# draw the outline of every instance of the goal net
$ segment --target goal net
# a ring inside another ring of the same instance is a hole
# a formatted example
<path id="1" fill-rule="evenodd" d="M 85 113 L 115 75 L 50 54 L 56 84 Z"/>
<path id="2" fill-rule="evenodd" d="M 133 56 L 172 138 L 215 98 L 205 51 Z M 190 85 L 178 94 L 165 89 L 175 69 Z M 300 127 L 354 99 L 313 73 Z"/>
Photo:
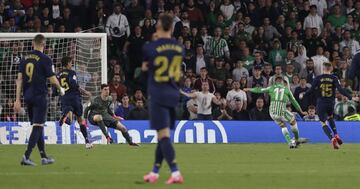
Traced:
<path id="1" fill-rule="evenodd" d="M 62 57 L 67 56 L 71 57 L 74 61 L 74 68 L 77 73 L 77 79 L 80 86 L 88 91 L 93 95 L 98 95 L 101 83 L 107 83 L 106 34 L 102 33 L 43 33 L 46 38 L 46 45 L 44 53 L 52 59 L 57 74 L 61 67 L 61 61 Z M 13 115 L 11 106 L 16 96 L 16 80 L 19 64 L 23 57 L 32 50 L 32 38 L 38 33 L 0 33 L 0 102 L 2 115 Z M 51 87 L 49 84 L 48 107 L 48 112 L 47 121 L 51 121 L 58 120 L 61 115 L 61 110 L 58 96 L 52 95 Z M 21 113 L 16 116 L 16 121 L 28 121 L 28 117 L 24 108 Z M 12 121 L 15 117 L 1 117 L 2 121 Z M 89 99 L 83 98 L 83 103 L 86 103 Z"/>

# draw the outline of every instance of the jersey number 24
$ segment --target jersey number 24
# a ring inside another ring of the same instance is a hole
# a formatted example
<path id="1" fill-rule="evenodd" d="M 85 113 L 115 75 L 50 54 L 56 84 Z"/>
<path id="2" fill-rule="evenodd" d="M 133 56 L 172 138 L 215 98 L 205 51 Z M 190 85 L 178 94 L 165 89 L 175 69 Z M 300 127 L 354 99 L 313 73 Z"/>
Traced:
<path id="1" fill-rule="evenodd" d="M 169 59 L 165 56 L 159 56 L 155 58 L 154 63 L 156 67 L 155 73 L 154 77 L 155 81 L 160 82 L 167 82 L 171 79 L 174 79 L 175 81 L 179 81 L 181 76 L 181 70 L 182 56 L 176 55 L 178 56 L 174 56 L 169 66 Z"/>

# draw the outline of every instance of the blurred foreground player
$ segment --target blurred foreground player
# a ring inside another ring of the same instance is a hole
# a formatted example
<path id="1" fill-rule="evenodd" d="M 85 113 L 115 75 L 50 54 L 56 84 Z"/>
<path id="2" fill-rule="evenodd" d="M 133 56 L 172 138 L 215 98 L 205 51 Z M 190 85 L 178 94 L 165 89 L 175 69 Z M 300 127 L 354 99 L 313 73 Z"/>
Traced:
<path id="1" fill-rule="evenodd" d="M 156 183 L 159 177 L 159 171 L 164 158 L 167 162 L 171 171 L 171 175 L 165 184 L 179 184 L 183 183 L 183 178 L 177 167 L 177 164 L 175 158 L 175 151 L 170 139 L 170 129 L 174 129 L 176 116 L 175 107 L 177 106 L 180 96 L 178 87 L 176 82 L 180 80 L 181 74 L 181 65 L 184 55 L 184 51 L 181 45 L 175 40 L 171 38 L 173 18 L 171 15 L 165 14 L 160 16 L 156 26 L 156 40 L 147 44 L 145 44 L 143 48 L 144 60 L 142 67 L 142 71 L 148 71 L 148 86 L 150 117 L 150 122 L 151 128 L 157 130 L 158 143 L 155 152 L 155 161 L 151 172 L 144 176 L 144 181 L 150 183 Z"/>
<path id="2" fill-rule="evenodd" d="M 120 123 L 121 117 L 116 116 L 112 110 L 111 106 L 112 102 L 112 98 L 109 94 L 109 86 L 106 84 L 102 84 L 101 87 L 101 92 L 100 96 L 95 97 L 91 102 L 91 104 L 87 107 L 85 109 L 84 117 L 89 120 L 90 123 L 94 125 L 99 126 L 106 138 L 108 143 L 109 144 L 114 143 L 112 139 L 109 135 L 107 131 L 106 127 L 109 127 L 120 131 L 126 140 L 129 145 L 134 146 L 139 146 L 139 145 L 133 142 L 131 137 L 128 132 L 126 127 L 124 125 Z"/>
<path id="3" fill-rule="evenodd" d="M 345 91 L 342 87 L 341 89 L 340 83 L 337 77 L 331 74 L 332 70 L 332 63 L 324 63 L 323 70 L 323 74 L 315 78 L 310 89 L 304 93 L 301 93 L 299 97 L 301 99 L 315 91 L 317 92 L 317 101 L 316 110 L 320 120 L 324 132 L 331 141 L 332 145 L 333 145 L 334 149 L 338 149 L 343 142 L 338 135 L 335 123 L 333 116 L 334 112 L 335 98 L 335 94 L 336 88 L 343 95 L 347 97 L 350 101 L 353 97 Z M 328 121 L 331 131 L 329 128 L 325 121 Z"/>
<path id="4" fill-rule="evenodd" d="M 47 79 L 60 91 L 60 95 L 64 95 L 64 90 L 60 85 L 54 73 L 53 64 L 51 59 L 43 53 L 46 42 L 45 36 L 38 34 L 33 39 L 32 43 L 34 50 L 27 55 L 25 57 L 20 63 L 18 76 L 16 82 L 16 100 L 14 104 L 14 108 L 16 112 L 20 112 L 21 106 L 20 95 L 23 87 L 23 95 L 29 116 L 30 124 L 33 126 L 28 145 L 20 165 L 28 165 L 32 166 L 36 165 L 33 161 L 29 159 L 33 148 L 37 145 L 40 153 L 42 165 L 51 164 L 55 162 L 55 160 L 47 156 L 45 152 L 44 127 L 46 121 L 47 109 L 47 96 L 48 94 Z"/>
<path id="5" fill-rule="evenodd" d="M 79 87 L 77 80 L 76 72 L 72 68 L 73 64 L 72 63 L 72 59 L 69 57 L 62 57 L 61 61 L 63 69 L 56 75 L 59 81 L 61 86 L 65 89 L 65 96 L 60 97 L 61 101 L 62 116 L 59 122 L 59 126 L 62 126 L 65 121 L 69 126 L 73 120 L 73 115 L 75 115 L 78 123 L 80 127 L 80 130 L 85 140 L 86 145 L 85 145 L 87 149 L 94 147 L 89 141 L 87 131 L 86 121 L 82 118 L 83 110 L 82 102 L 81 98 L 81 94 L 84 94 L 88 96 L 92 96 L 89 92 Z"/>

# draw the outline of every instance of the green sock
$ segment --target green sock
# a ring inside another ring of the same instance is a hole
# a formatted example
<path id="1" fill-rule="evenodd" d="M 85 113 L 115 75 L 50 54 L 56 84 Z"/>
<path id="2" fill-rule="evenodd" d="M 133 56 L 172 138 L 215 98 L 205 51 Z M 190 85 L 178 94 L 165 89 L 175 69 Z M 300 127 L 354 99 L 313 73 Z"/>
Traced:
<path id="1" fill-rule="evenodd" d="M 295 123 L 295 124 L 291 126 L 292 134 L 293 132 L 296 141 L 298 141 L 299 137 L 299 131 L 297 125 L 297 123 Z"/>
<path id="2" fill-rule="evenodd" d="M 283 127 L 282 130 L 282 132 L 288 144 L 290 144 L 291 140 L 287 127 Z"/>

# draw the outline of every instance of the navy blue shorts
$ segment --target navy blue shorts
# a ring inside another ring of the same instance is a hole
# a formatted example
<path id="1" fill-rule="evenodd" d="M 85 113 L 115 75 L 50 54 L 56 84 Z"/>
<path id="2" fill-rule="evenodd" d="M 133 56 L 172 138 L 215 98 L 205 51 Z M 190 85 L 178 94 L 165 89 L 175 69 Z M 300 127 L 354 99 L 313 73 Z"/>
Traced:
<path id="1" fill-rule="evenodd" d="M 167 128 L 173 129 L 175 128 L 176 114 L 176 112 L 175 107 L 169 107 L 162 105 L 159 104 L 155 102 L 150 102 L 149 110 L 150 114 L 150 123 L 151 129 L 159 130 L 169 127 Z"/>
<path id="2" fill-rule="evenodd" d="M 316 111 L 319 117 L 320 121 L 324 122 L 327 121 L 330 116 L 333 116 L 334 112 L 334 103 L 328 102 L 326 103 L 322 102 L 318 102 L 316 107 Z"/>
<path id="3" fill-rule="evenodd" d="M 44 124 L 46 121 L 48 108 L 47 105 L 47 100 L 46 96 L 39 96 L 28 99 L 25 102 L 27 107 L 29 118 L 30 124 Z"/>
<path id="4" fill-rule="evenodd" d="M 61 98 L 61 104 L 62 114 L 66 114 L 71 111 L 72 112 L 78 117 L 81 117 L 83 113 L 83 108 L 81 98 L 73 97 L 75 98 Z"/>

